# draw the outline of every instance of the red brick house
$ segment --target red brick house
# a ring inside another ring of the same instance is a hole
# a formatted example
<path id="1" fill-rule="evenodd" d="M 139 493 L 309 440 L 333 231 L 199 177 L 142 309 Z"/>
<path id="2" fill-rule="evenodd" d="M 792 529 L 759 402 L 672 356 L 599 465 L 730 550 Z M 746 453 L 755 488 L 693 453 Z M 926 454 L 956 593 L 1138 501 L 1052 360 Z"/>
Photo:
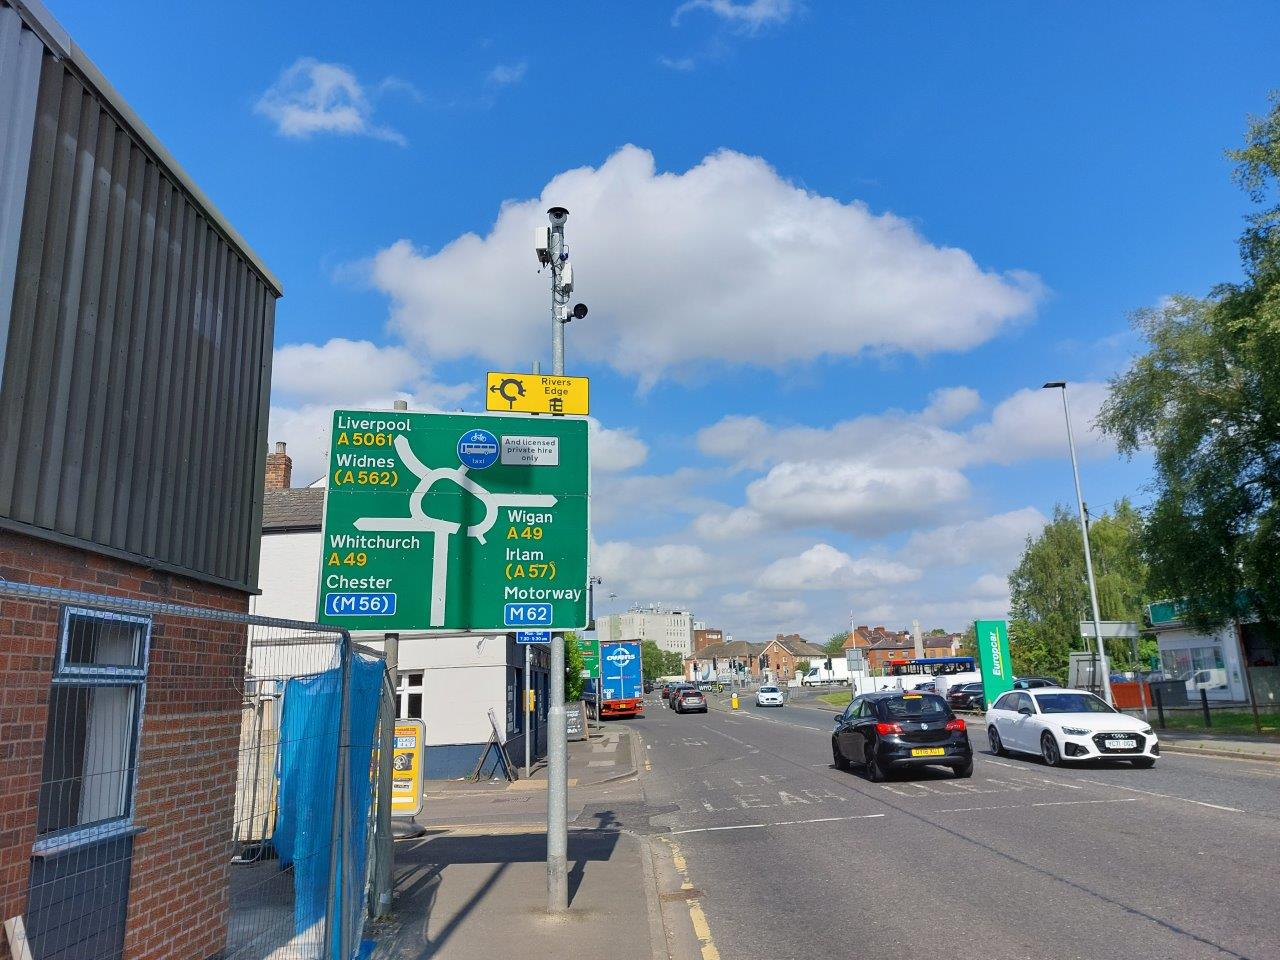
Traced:
<path id="1" fill-rule="evenodd" d="M 767 642 L 760 656 L 762 669 L 773 674 L 783 683 L 794 678 L 797 666 L 801 661 L 809 661 L 811 666 L 825 660 L 826 655 L 823 649 L 805 640 L 797 634 L 787 635 L 777 634 L 774 639 Z"/>
<path id="2" fill-rule="evenodd" d="M 0 154 L 0 380 L 0 579 L 0 627 L 0 918 L 21 920 L 34 955 L 190 959 L 217 956 L 225 947 L 228 864 L 246 644 L 244 624 L 125 610 L 125 600 L 142 600 L 244 614 L 256 585 L 274 312 L 281 286 L 58 24 L 37 4 L 16 7 L 0 0 L 0 105 L 13 139 Z M 32 585 L 86 592 L 83 598 L 33 596 Z M 11 954 L 0 936 L 0 959 Z"/>
<path id="3" fill-rule="evenodd" d="M 869 670 L 873 673 L 878 673 L 888 661 L 895 659 L 910 659 L 915 657 L 915 643 L 910 631 L 889 631 L 883 626 L 870 627 L 865 625 L 856 627 L 844 643 L 844 649 L 862 648 Z M 922 640 L 926 657 L 944 657 L 953 656 L 962 638 L 959 634 L 923 635 Z"/>

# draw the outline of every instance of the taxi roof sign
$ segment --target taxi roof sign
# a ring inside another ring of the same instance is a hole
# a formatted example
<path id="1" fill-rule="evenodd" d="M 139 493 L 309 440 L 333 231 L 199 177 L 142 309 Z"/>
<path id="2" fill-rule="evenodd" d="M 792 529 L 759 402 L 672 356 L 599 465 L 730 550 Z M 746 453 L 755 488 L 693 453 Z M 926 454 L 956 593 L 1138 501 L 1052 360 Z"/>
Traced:
<path id="1" fill-rule="evenodd" d="M 487 411 L 542 414 L 586 416 L 589 411 L 589 378 L 523 373 L 491 372 L 487 374 L 485 397 Z"/>

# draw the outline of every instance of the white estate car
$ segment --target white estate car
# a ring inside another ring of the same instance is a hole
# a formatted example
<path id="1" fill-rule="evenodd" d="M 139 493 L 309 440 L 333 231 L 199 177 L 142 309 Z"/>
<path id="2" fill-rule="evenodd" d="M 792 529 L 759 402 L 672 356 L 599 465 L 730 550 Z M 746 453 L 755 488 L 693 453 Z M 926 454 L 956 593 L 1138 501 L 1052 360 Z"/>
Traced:
<path id="1" fill-rule="evenodd" d="M 782 707 L 784 703 L 783 695 L 778 687 L 770 685 L 766 685 L 759 688 L 756 694 L 756 705 L 761 707 L 768 706 L 773 706 Z"/>
<path id="2" fill-rule="evenodd" d="M 1096 759 L 1125 759 L 1142 768 L 1153 766 L 1159 754 L 1158 738 L 1147 723 L 1119 712 L 1095 695 L 1083 690 L 1060 688 L 1009 691 L 999 697 L 985 713 L 991 751 L 1001 756 L 1014 752 L 1039 754 L 1048 766 L 1056 766 L 1065 761 Z"/>

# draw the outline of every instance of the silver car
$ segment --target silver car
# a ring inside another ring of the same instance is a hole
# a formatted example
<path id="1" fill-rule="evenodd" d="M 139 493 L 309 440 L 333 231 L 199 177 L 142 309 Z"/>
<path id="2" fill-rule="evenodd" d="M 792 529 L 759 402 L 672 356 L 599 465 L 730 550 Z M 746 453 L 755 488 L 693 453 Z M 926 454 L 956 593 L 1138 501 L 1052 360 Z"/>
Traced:
<path id="1" fill-rule="evenodd" d="M 783 707 L 784 703 L 784 698 L 782 693 L 777 686 L 766 685 L 759 688 L 756 694 L 756 705 L 760 707 L 771 706 Z"/>

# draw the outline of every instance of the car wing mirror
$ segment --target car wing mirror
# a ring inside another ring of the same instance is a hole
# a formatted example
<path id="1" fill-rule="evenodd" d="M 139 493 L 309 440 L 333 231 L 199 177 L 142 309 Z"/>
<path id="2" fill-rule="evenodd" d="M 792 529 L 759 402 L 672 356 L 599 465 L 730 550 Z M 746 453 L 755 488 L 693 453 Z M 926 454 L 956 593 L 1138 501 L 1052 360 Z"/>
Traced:
<path id="1" fill-rule="evenodd" d="M 835 717 L 836 722 L 843 722 L 844 718 L 844 714 L 836 714 Z"/>
<path id="2" fill-rule="evenodd" d="M 1021 707 L 1018 711 L 1019 714 L 1030 717 L 1032 714 L 1032 710 L 1028 707 Z"/>

